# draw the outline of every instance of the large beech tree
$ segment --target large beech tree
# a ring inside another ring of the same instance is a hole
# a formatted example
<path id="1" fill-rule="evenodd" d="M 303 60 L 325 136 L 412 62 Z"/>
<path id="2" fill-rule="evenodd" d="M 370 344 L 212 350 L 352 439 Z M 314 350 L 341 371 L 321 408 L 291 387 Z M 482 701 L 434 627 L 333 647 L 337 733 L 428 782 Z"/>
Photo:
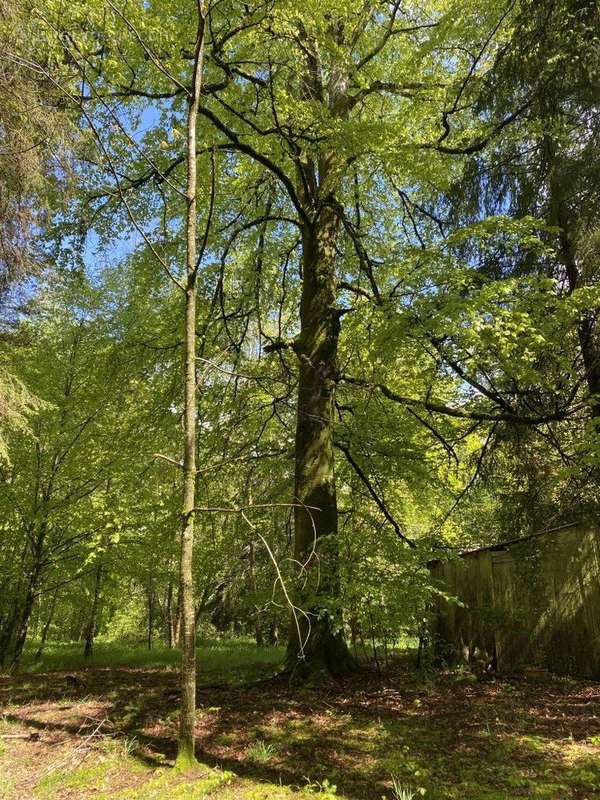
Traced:
<path id="1" fill-rule="evenodd" d="M 246 16 L 212 44 L 211 56 L 224 84 L 200 111 L 222 135 L 222 144 L 271 174 L 281 190 L 282 215 L 290 208 L 301 237 L 300 294 L 297 335 L 291 340 L 274 340 L 265 349 L 270 352 L 290 349 L 297 358 L 298 385 L 295 448 L 295 556 L 303 589 L 295 602 L 304 613 L 293 615 L 288 648 L 288 669 L 322 669 L 338 675 L 353 667 L 343 641 L 338 595 L 337 512 L 334 447 L 336 387 L 339 381 L 338 349 L 344 317 L 357 299 L 367 298 L 382 309 L 394 307 L 392 283 L 370 250 L 361 216 L 361 195 L 366 184 L 394 214 L 384 198 L 388 192 L 400 195 L 396 211 L 411 203 L 411 187 L 426 175 L 443 186 L 462 158 L 480 150 L 523 112 L 526 102 L 502 115 L 478 119 L 476 101 L 494 57 L 509 37 L 513 9 L 486 3 L 405 5 L 401 3 L 365 3 L 359 8 L 347 3 L 297 5 L 283 2 L 246 9 Z M 453 410 L 432 402 L 430 410 L 451 414 Z M 492 405 L 506 416 L 506 408 L 492 399 Z M 482 413 L 493 421 L 497 415 L 493 408 Z M 353 381 L 369 389 L 370 380 Z"/>
<path id="2" fill-rule="evenodd" d="M 533 101 L 528 86 L 509 102 L 486 108 L 501 59 L 515 35 L 518 6 L 482 0 L 411 3 L 287 2 L 123 3 L 112 0 L 68 4 L 46 0 L 34 20 L 50 54 L 45 64 L 31 63 L 63 98 L 82 128 L 85 149 L 78 178 L 82 186 L 64 222 L 62 246 L 85 221 L 119 265 L 131 250 L 164 279 L 150 296 L 172 326 L 143 345 L 183 355 L 180 362 L 155 360 L 156 374 L 178 369 L 177 391 L 164 405 L 164 417 L 181 418 L 183 434 L 171 440 L 172 452 L 157 447 L 163 469 L 168 463 L 182 479 L 180 600 L 183 652 L 180 750 L 183 762 L 193 758 L 195 684 L 194 529 L 208 530 L 217 509 L 236 513 L 274 503 L 293 505 L 294 553 L 276 578 L 293 610 L 286 665 L 293 678 L 350 671 L 356 666 L 344 641 L 343 592 L 347 576 L 337 498 L 358 485 L 393 539 L 382 550 L 401 548 L 405 562 L 420 570 L 414 531 L 423 532 L 424 522 L 407 529 L 410 501 L 380 474 L 386 458 L 402 470 L 411 449 L 435 447 L 457 462 L 464 441 L 477 451 L 476 472 L 500 429 L 559 424 L 587 401 L 570 371 L 571 352 L 555 347 L 563 331 L 573 332 L 582 299 L 576 292 L 565 303 L 552 282 L 534 271 L 523 278 L 490 271 L 516 251 L 536 263 L 547 255 L 535 218 L 512 219 L 496 212 L 467 219 L 450 215 L 448 193 L 473 161 L 516 134 Z M 266 431 L 284 477 L 273 486 L 272 470 L 245 476 L 230 494 L 231 506 L 197 504 L 197 483 L 204 490 L 236 460 L 261 461 Z M 351 542 L 353 553 L 377 552 L 379 529 L 361 519 L 361 545 Z M 206 406 L 221 403 L 221 376 L 232 380 L 234 399 L 223 414 Z M 241 395 L 260 410 L 250 423 L 241 412 Z M 351 592 L 353 624 L 361 614 L 356 592 Z M 248 522 L 252 559 L 259 536 Z M 284 458 L 293 457 L 293 487 Z"/>

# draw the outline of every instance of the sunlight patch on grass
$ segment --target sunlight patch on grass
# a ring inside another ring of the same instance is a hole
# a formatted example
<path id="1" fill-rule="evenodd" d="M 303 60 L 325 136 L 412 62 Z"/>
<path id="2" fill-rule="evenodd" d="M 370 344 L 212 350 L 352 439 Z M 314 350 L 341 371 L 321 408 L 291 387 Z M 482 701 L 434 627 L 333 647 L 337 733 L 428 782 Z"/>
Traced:
<path id="1" fill-rule="evenodd" d="M 36 645 L 34 641 L 26 649 L 20 671 L 26 673 L 37 673 L 74 670 L 90 667 L 104 667 L 130 669 L 179 669 L 181 651 L 163 646 L 158 646 L 149 651 L 145 646 L 100 642 L 95 645 L 93 656 L 88 662 L 84 661 L 81 643 L 49 643 L 40 659 L 35 659 Z M 197 651 L 200 683 L 219 678 L 226 673 L 229 683 L 261 677 L 267 672 L 276 673 L 283 661 L 283 648 L 271 647 L 257 647 L 253 641 L 244 639 L 230 640 L 209 640 L 199 642 Z"/>
<path id="2" fill-rule="evenodd" d="M 15 790 L 13 780 L 0 774 L 0 800 L 10 800 L 14 795 L 14 788 Z"/>
<path id="3" fill-rule="evenodd" d="M 216 790 L 230 783 L 234 778 L 233 773 L 219 770 L 199 765 L 198 769 L 184 773 L 173 769 L 166 771 L 158 770 L 150 780 L 132 789 L 126 789 L 117 793 L 98 795 L 96 800 L 196 800 L 214 794 Z"/>
<path id="4" fill-rule="evenodd" d="M 213 795 L 216 800 L 344 800 L 345 796 L 337 791 L 327 780 L 322 783 L 313 782 L 303 787 L 291 787 L 246 779 L 238 779 L 231 785 Z"/>
<path id="5" fill-rule="evenodd" d="M 95 796 L 98 791 L 108 791 L 121 785 L 130 783 L 149 773 L 150 769 L 140 761 L 132 756 L 130 752 L 129 739 L 111 739 L 107 738 L 99 741 L 94 751 L 87 756 L 84 763 L 74 766 L 67 764 L 50 770 L 37 783 L 34 796 L 35 800 L 52 800 L 63 797 L 66 791 L 70 792 L 69 796 L 86 797 L 88 790 Z"/>
<path id="6" fill-rule="evenodd" d="M 67 789 L 83 791 L 89 787 L 106 788 L 110 777 L 111 768 L 116 765 L 110 758 L 91 765 L 83 765 L 76 768 L 71 768 L 58 769 L 51 772 L 40 780 L 35 790 L 35 796 L 37 800 L 49 800 Z"/>

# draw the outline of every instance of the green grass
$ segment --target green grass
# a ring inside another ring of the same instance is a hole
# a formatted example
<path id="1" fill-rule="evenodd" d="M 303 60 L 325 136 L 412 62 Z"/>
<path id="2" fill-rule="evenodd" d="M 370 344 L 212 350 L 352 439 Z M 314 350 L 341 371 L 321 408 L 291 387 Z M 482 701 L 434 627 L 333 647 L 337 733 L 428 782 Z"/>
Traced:
<path id="1" fill-rule="evenodd" d="M 271 743 L 267 743 L 259 739 L 246 750 L 246 757 L 251 761 L 261 764 L 265 764 L 271 761 L 276 752 L 276 747 Z"/>
<path id="2" fill-rule="evenodd" d="M 232 772 L 199 764 L 197 768 L 182 774 L 169 768 L 155 770 L 141 767 L 128 760 L 119 765 L 109 759 L 91 766 L 86 765 L 67 771 L 59 771 L 38 783 L 34 790 L 32 800 L 60 800 L 64 797 L 74 797 L 79 794 L 99 800 L 207 800 L 212 797 L 216 800 L 344 800 L 328 782 L 310 784 L 304 787 L 284 787 L 249 778 L 240 778 Z M 132 787 L 108 788 L 126 774 L 138 776 L 137 784 Z M 15 800 L 15 794 L 6 794 L 7 800 Z M 11 791 L 13 787 L 8 785 L 7 792 Z"/>
<path id="3" fill-rule="evenodd" d="M 79 643 L 48 643 L 40 660 L 34 658 L 38 646 L 33 641 L 26 650 L 19 671 L 23 673 L 38 673 L 58 671 L 73 671 L 87 667 L 100 667 L 134 669 L 178 669 L 180 661 L 180 650 L 158 646 L 149 651 L 145 646 L 117 643 L 96 643 L 92 658 L 86 662 L 83 657 L 83 645 Z M 207 640 L 198 642 L 199 683 L 213 681 L 226 675 L 228 684 L 259 677 L 264 677 L 265 673 L 277 671 L 283 660 L 283 649 L 274 647 L 258 647 L 249 639 Z"/>
<path id="4" fill-rule="evenodd" d="M 187 779 L 182 779 L 181 775 L 172 770 L 157 770 L 149 780 L 132 789 L 128 789 L 115 793 L 101 794 L 97 796 L 97 800 L 198 800 L 212 795 L 221 787 L 231 782 L 234 776 L 231 772 L 213 769 L 199 765 L 198 775 L 190 774 Z"/>
<path id="5" fill-rule="evenodd" d="M 39 643 L 33 640 L 26 646 L 19 670 L 20 673 L 39 673 L 61 671 L 75 671 L 87 667 L 145 669 L 178 669 L 180 661 L 180 652 L 178 648 L 169 648 L 161 644 L 154 646 L 150 652 L 144 644 L 133 644 L 129 642 L 95 642 L 93 656 L 87 661 L 83 660 L 83 642 L 48 642 L 40 659 L 35 658 Z M 227 675 L 227 682 L 235 682 L 237 677 L 246 679 L 249 673 L 255 673 L 257 677 L 263 677 L 270 667 L 275 672 L 282 663 L 284 655 L 282 647 L 258 647 L 251 638 L 237 637 L 233 639 L 207 639 L 199 641 L 197 651 L 200 672 L 211 676 L 211 681 L 216 676 Z M 417 640 L 410 637 L 403 637 L 389 646 L 388 657 L 416 648 Z M 378 657 L 383 663 L 384 657 L 383 648 L 378 648 Z M 359 647 L 358 658 L 365 656 Z M 366 654 L 369 658 L 373 655 L 367 648 Z"/>

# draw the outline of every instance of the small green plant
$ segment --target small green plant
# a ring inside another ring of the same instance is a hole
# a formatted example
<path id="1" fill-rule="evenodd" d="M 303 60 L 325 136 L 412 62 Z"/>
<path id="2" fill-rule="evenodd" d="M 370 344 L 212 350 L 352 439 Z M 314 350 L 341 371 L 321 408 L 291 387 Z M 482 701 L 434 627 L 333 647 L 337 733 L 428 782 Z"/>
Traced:
<path id="1" fill-rule="evenodd" d="M 393 800 L 417 800 L 425 795 L 426 791 L 423 787 L 419 787 L 417 790 L 404 786 L 396 775 L 391 775 Z"/>
<path id="2" fill-rule="evenodd" d="M 139 743 L 136 737 L 127 737 L 118 740 L 119 747 L 120 753 L 123 758 L 127 758 L 133 755 L 133 754 L 138 748 Z"/>
<path id="3" fill-rule="evenodd" d="M 129 758 L 135 753 L 139 746 L 139 743 L 136 737 L 123 737 L 107 735 L 99 739 L 96 748 L 97 750 L 104 753 L 112 759 L 117 760 L 124 760 Z"/>
<path id="4" fill-rule="evenodd" d="M 257 763 L 268 763 L 276 753 L 276 748 L 273 744 L 267 743 L 262 740 L 258 740 L 246 750 L 246 755 L 248 759 Z"/>
<path id="5" fill-rule="evenodd" d="M 310 779 L 306 778 L 307 782 L 307 789 L 312 793 L 323 796 L 323 800 L 327 800 L 337 795 L 337 786 L 331 782 L 326 778 L 322 781 L 310 781 Z"/>

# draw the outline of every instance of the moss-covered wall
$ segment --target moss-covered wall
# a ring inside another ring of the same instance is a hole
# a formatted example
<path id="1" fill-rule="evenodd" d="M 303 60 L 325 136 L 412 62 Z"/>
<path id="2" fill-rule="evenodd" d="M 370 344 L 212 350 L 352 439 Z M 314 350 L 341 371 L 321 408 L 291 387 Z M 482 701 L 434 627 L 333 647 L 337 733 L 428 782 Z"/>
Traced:
<path id="1" fill-rule="evenodd" d="M 543 667 L 558 673 L 600 678 L 600 532 L 589 526 L 572 526 L 519 541 L 465 555 L 454 561 L 432 564 L 431 570 L 441 589 L 456 601 L 439 598 L 434 621 L 434 630 L 440 651 L 466 661 L 493 662 L 500 672 L 514 671 L 525 666 Z"/>

